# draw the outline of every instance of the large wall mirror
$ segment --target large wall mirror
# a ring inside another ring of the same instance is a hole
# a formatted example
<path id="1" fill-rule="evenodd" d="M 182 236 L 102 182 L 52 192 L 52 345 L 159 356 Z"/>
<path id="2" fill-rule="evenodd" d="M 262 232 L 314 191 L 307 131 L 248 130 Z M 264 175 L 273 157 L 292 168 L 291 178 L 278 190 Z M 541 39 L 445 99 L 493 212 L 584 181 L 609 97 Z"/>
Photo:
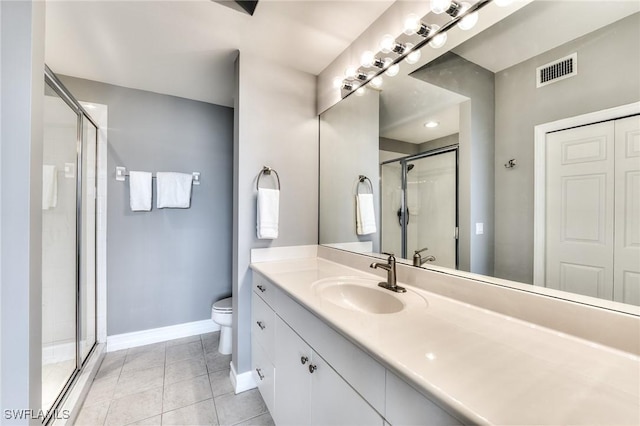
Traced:
<path id="1" fill-rule="evenodd" d="M 320 244 L 363 253 L 391 252 L 411 263 L 469 272 L 531 285 L 532 292 L 543 286 L 579 295 L 578 300 L 635 313 L 640 302 L 640 24 L 640 4 L 636 1 L 534 1 L 406 76 L 386 78 L 381 88 L 350 95 L 320 115 Z"/>

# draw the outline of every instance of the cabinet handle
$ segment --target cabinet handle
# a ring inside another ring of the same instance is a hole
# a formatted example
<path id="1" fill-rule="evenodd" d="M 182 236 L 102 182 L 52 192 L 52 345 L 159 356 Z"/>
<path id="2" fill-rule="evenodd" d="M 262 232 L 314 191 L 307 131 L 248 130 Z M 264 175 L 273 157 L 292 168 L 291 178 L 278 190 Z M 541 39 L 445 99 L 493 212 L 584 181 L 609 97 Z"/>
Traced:
<path id="1" fill-rule="evenodd" d="M 266 288 L 265 287 L 261 285 L 257 285 L 257 287 L 261 292 L 265 292 L 266 290 Z"/>
<path id="2" fill-rule="evenodd" d="M 303 357 L 302 355 L 301 360 L 302 365 L 306 364 L 309 360 L 308 357 L 304 356 Z"/>
<path id="3" fill-rule="evenodd" d="M 260 380 L 264 380 L 264 376 L 262 372 L 261 373 L 261 369 L 257 368 L 256 367 L 256 371 L 260 379 Z"/>
<path id="4" fill-rule="evenodd" d="M 259 326 L 261 330 L 264 330 L 266 327 L 262 321 L 257 321 L 257 325 Z"/>
<path id="5" fill-rule="evenodd" d="M 310 373 L 312 373 L 317 370 L 317 366 L 312 364 L 311 363 L 308 367 Z"/>

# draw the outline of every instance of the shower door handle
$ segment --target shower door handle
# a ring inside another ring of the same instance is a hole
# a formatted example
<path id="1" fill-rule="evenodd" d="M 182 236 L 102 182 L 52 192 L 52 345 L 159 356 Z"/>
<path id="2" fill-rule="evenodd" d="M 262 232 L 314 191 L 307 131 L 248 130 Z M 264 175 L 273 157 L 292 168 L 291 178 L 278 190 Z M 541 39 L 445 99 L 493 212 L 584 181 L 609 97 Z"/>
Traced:
<path id="1" fill-rule="evenodd" d="M 408 208 L 409 207 L 405 208 L 405 225 L 408 225 L 409 223 L 409 215 L 410 213 Z M 402 208 L 400 207 L 397 212 L 398 220 L 401 227 L 402 225 Z"/>

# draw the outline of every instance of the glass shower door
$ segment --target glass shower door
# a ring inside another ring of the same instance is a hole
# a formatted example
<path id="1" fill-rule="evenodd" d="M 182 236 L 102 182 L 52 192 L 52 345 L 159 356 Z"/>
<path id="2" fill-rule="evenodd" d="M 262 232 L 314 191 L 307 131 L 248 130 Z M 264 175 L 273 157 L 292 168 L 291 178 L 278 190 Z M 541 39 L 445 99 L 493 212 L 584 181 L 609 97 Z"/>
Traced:
<path id="1" fill-rule="evenodd" d="M 76 369 L 77 332 L 76 327 L 77 219 L 77 186 L 78 114 L 47 84 L 45 88 L 44 113 L 42 226 L 42 390 L 42 405 L 45 410 L 51 408 L 58 396 L 64 389 Z"/>
<path id="2" fill-rule="evenodd" d="M 404 196 L 404 192 L 402 182 L 402 166 L 400 162 L 394 162 L 386 163 L 381 166 L 381 252 L 392 253 L 399 257 L 402 256 L 402 228 L 398 213 L 401 212 Z"/>
<path id="3" fill-rule="evenodd" d="M 427 248 L 429 249 L 421 253 L 423 259 L 432 255 L 436 259 L 428 262 L 431 264 L 456 269 L 456 214 L 457 210 L 456 179 L 456 173 L 457 155 L 455 151 L 450 151 L 412 160 L 407 165 L 406 191 L 407 195 L 407 207 L 409 220 L 407 226 L 407 257 L 412 257 L 415 251 Z"/>
<path id="4" fill-rule="evenodd" d="M 79 304 L 79 362 L 83 363 L 96 342 L 96 204 L 97 178 L 96 174 L 97 166 L 96 162 L 97 148 L 97 128 L 83 115 L 82 122 L 82 139 L 81 186 L 82 190 L 81 207 L 80 269 Z"/>

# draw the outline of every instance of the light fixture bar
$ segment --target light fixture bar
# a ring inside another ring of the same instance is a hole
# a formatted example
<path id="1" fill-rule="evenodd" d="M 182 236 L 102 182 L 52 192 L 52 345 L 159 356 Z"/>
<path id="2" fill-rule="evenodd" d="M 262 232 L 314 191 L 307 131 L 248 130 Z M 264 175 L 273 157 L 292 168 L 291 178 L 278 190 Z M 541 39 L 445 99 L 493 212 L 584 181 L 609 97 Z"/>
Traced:
<path id="1" fill-rule="evenodd" d="M 374 78 L 380 76 L 390 67 L 399 63 L 413 51 L 420 49 L 428 43 L 439 34 L 447 31 L 456 25 L 461 19 L 470 14 L 479 10 L 493 1 L 494 0 L 480 0 L 469 7 L 461 16 L 458 11 L 455 16 L 449 14 L 449 12 L 455 3 L 456 10 L 460 8 L 460 3 L 453 1 L 447 12 L 453 19 L 445 23 L 435 32 L 429 32 L 426 36 L 419 34 L 424 38 L 416 43 L 416 44 L 410 52 L 405 48 L 403 52 L 389 63 L 383 63 L 385 66 L 367 76 L 367 80 L 362 80 L 362 87 Z M 344 88 L 349 91 L 344 95 L 342 99 L 346 98 L 355 92 L 355 90 Z M 380 60 L 376 57 L 374 64 L 375 67 L 379 67 L 378 63 Z M 421 23 L 420 31 L 424 25 L 426 31 L 430 27 Z"/>

